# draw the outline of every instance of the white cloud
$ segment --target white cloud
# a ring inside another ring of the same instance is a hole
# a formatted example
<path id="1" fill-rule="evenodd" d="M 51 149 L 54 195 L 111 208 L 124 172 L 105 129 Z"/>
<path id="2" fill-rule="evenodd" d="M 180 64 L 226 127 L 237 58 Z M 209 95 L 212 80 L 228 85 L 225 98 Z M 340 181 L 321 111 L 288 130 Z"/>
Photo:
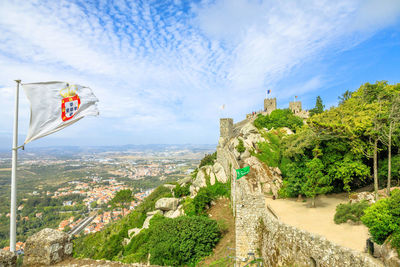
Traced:
<path id="1" fill-rule="evenodd" d="M 133 135 L 138 142 L 158 142 L 157 135 L 172 138 L 171 142 L 180 142 L 184 136 L 193 136 L 194 142 L 218 135 L 217 125 L 220 114 L 218 107 L 226 103 L 225 115 L 238 119 L 257 107 L 261 107 L 266 88 L 273 88 L 290 74 L 293 70 L 320 57 L 329 50 L 334 52 L 350 48 L 369 37 L 375 32 L 395 21 L 400 13 L 398 1 L 383 0 L 380 6 L 377 1 L 328 1 L 312 0 L 291 1 L 218 0 L 192 4 L 189 10 L 183 9 L 184 1 L 143 3 L 127 1 L 117 1 L 112 6 L 105 2 L 76 4 L 72 1 L 0 1 L 0 90 L 6 111 L 0 111 L 0 132 L 10 132 L 11 113 L 14 96 L 7 94 L 13 86 L 12 80 L 18 78 L 28 82 L 48 80 L 68 80 L 91 86 L 100 100 L 100 119 L 89 124 L 91 128 L 85 132 L 96 131 L 96 136 L 114 131 L 117 136 Z M 287 98 L 297 94 L 311 92 L 323 86 L 325 80 L 317 73 L 312 77 L 307 77 L 293 90 L 286 89 L 280 97 Z M 21 114 L 22 125 L 27 125 L 29 116 L 26 108 L 22 107 Z M 77 135 L 86 126 L 82 123 L 68 134 Z"/>

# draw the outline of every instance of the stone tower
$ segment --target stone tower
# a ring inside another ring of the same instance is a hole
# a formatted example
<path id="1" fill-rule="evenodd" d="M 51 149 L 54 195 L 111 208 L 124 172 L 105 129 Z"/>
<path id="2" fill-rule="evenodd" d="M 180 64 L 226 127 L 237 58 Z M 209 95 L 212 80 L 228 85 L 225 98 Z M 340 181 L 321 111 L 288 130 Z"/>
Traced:
<path id="1" fill-rule="evenodd" d="M 264 112 L 268 113 L 269 115 L 272 111 L 276 110 L 277 107 L 276 102 L 276 98 L 268 98 L 264 99 Z"/>
<path id="2" fill-rule="evenodd" d="M 231 118 L 221 118 L 220 121 L 220 137 L 222 137 L 226 139 L 230 139 L 233 135 L 233 119 Z"/>
<path id="3" fill-rule="evenodd" d="M 297 114 L 301 112 L 302 110 L 302 105 L 300 101 L 295 101 L 297 102 L 290 102 L 289 105 L 289 109 L 295 114 Z"/>

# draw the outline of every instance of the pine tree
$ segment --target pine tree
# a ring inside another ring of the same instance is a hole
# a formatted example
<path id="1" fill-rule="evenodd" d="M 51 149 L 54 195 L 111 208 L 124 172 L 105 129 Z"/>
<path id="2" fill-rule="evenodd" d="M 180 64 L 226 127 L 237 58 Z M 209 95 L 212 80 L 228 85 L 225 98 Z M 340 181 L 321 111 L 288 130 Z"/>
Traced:
<path id="1" fill-rule="evenodd" d="M 319 114 L 323 112 L 325 107 L 323 104 L 322 99 L 320 96 L 317 96 L 316 101 L 315 107 L 314 108 L 310 110 L 310 116 L 312 116 L 316 114 Z"/>

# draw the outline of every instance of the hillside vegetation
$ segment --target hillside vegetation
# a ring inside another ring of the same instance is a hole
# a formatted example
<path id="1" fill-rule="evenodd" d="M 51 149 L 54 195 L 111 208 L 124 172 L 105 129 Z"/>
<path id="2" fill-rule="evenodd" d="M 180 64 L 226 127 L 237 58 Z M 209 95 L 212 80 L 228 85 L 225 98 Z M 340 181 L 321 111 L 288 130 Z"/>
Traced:
<path id="1" fill-rule="evenodd" d="M 313 200 L 317 195 L 332 192 L 351 192 L 359 188 L 373 184 L 375 200 L 379 198 L 377 189 L 386 187 L 386 197 L 391 195 L 390 188 L 394 185 L 399 185 L 400 179 L 400 156 L 399 152 L 400 122 L 400 84 L 391 85 L 386 82 L 377 82 L 373 84 L 366 83 L 354 92 L 346 91 L 339 99 L 339 105 L 324 111 L 321 97 L 317 98 L 316 107 L 311 110 L 309 118 L 303 122 L 296 120 L 294 115 L 288 110 L 276 110 L 267 116 L 259 115 L 254 122 L 266 141 L 258 143 L 253 155 L 268 165 L 274 167 L 279 167 L 282 172 L 283 185 L 279 192 L 280 197 L 296 197 L 300 195 L 305 195 Z M 393 247 L 400 249 L 399 232 L 400 212 L 399 191 L 393 191 L 393 195 L 370 205 L 366 202 L 338 205 L 335 217 L 335 223 L 343 223 L 349 220 L 356 222 L 362 221 L 369 229 L 374 241 L 381 244 L 389 238 Z"/>
<path id="2" fill-rule="evenodd" d="M 293 114 L 288 110 L 275 110 L 268 116 L 259 115 L 253 124 L 260 129 L 267 128 L 268 132 L 263 137 L 268 141 L 259 144 L 256 156 L 270 166 L 277 166 L 281 169 L 284 179 L 284 184 L 280 192 L 281 197 L 295 197 L 301 194 L 313 198 L 317 195 L 330 192 L 348 192 L 374 182 L 375 192 L 381 187 L 389 186 L 394 183 L 398 183 L 400 178 L 399 167 L 392 164 L 399 161 L 400 157 L 398 153 L 399 145 L 400 98 L 399 100 L 400 84 L 390 85 L 385 82 L 378 82 L 374 84 L 364 84 L 355 92 L 346 92 L 340 99 L 339 105 L 323 112 L 321 99 L 319 98 L 310 118 L 304 123 L 295 120 Z M 286 127 L 292 130 L 295 134 L 288 135 L 277 129 Z M 391 164 L 394 168 L 388 168 Z"/>
<path id="3" fill-rule="evenodd" d="M 156 189 L 132 212 L 118 221 L 109 225 L 102 231 L 80 237 L 74 241 L 74 257 L 81 258 L 104 259 L 129 263 L 147 263 L 172 266 L 195 265 L 206 256 L 210 255 L 224 233 L 224 225 L 208 217 L 207 210 L 212 204 L 211 202 L 220 197 L 229 197 L 230 193 L 229 183 L 225 184 L 217 181 L 211 186 L 208 176 L 207 186 L 201 188 L 193 198 L 189 197 L 190 191 L 190 182 L 185 184 L 173 183 L 175 187 L 171 190 L 168 186 L 160 186 Z M 174 194 L 182 202 L 185 215 L 174 218 L 165 218 L 159 210 L 151 219 L 147 213 L 155 210 L 155 203 L 162 198 L 172 198 Z M 210 165 L 215 161 L 216 153 L 212 155 L 206 155 L 201 165 Z M 143 228 L 141 231 L 132 237 L 128 237 L 128 229 Z M 142 227 L 146 218 L 150 219 L 147 227 Z"/>

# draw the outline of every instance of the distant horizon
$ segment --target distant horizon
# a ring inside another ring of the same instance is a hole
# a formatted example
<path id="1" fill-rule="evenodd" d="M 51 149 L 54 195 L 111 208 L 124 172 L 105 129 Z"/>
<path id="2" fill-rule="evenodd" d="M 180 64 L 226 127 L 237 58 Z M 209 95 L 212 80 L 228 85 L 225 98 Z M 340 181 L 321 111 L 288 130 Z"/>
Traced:
<path id="1" fill-rule="evenodd" d="M 30 152 L 29 148 L 35 149 L 33 150 L 40 149 L 38 150 L 45 149 L 70 148 L 108 148 L 106 147 L 112 148 L 116 148 L 121 147 L 119 148 L 128 147 L 136 147 L 157 146 L 178 146 L 176 147 L 192 146 L 196 147 L 196 146 L 201 148 L 212 147 L 214 148 L 217 144 L 218 143 L 212 144 L 196 144 L 192 143 L 180 144 L 154 144 L 156 143 L 152 144 L 148 143 L 150 144 L 135 144 L 113 145 L 66 145 L 44 146 L 31 146 L 27 147 L 24 151 L 20 152 L 22 153 L 25 151 Z M 9 151 L 11 154 L 11 147 L 9 148 L 4 147 L 0 147 L 0 152 L 5 152 Z"/>

